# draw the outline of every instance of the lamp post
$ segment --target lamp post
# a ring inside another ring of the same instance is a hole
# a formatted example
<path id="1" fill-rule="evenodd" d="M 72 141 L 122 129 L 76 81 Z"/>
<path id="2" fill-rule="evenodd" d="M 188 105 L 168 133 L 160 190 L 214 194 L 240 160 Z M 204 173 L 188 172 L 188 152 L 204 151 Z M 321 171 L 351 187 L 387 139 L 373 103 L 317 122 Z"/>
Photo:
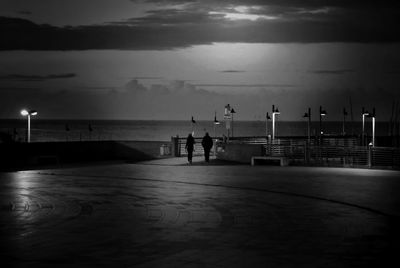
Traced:
<path id="1" fill-rule="evenodd" d="M 216 125 L 218 125 L 221 123 L 217 120 L 216 116 L 216 112 L 215 110 L 214 123 L 213 121 L 214 131 L 214 137 L 215 141 L 214 150 L 214 157 L 216 154 L 216 147 L 218 139 L 217 140 L 216 131 Z"/>
<path id="2" fill-rule="evenodd" d="M 20 111 L 22 116 L 27 116 L 28 121 L 27 138 L 27 142 L 30 143 L 30 131 L 31 133 L 30 126 L 30 117 L 33 116 L 37 115 L 37 111 L 33 110 L 28 110 L 24 109 Z"/>
<path id="3" fill-rule="evenodd" d="M 274 105 L 272 105 L 272 140 L 276 139 L 275 138 L 275 119 L 276 115 L 279 115 L 280 113 L 277 107 L 276 110 Z"/>
<path id="4" fill-rule="evenodd" d="M 231 116 L 232 125 L 231 128 L 231 135 L 233 139 L 234 133 L 234 131 L 233 133 L 234 129 L 233 122 L 234 118 L 233 117 L 234 113 L 236 113 L 236 112 L 233 108 L 230 110 Z"/>
<path id="5" fill-rule="evenodd" d="M 266 114 L 266 137 L 268 140 L 268 120 L 272 119 L 271 118 L 268 112 Z"/>
<path id="6" fill-rule="evenodd" d="M 230 104 L 226 104 L 228 105 L 225 105 L 224 110 L 224 118 L 227 131 L 228 140 L 229 140 L 230 134 L 231 124 L 230 119 L 231 121 L 231 109 Z"/>
<path id="7" fill-rule="evenodd" d="M 321 108 L 323 107 L 321 105 L 320 107 L 319 113 L 320 115 L 320 135 L 321 137 L 324 133 L 323 134 L 322 121 L 322 117 L 327 115 L 327 112 Z"/>
<path id="8" fill-rule="evenodd" d="M 192 136 L 194 136 L 194 126 L 196 123 L 196 121 L 195 121 L 193 116 L 191 116 L 191 126 Z"/>
<path id="9" fill-rule="evenodd" d="M 342 135 L 344 136 L 346 135 L 345 130 L 345 125 L 346 117 L 348 114 L 345 108 L 343 108 L 343 118 L 342 131 Z"/>
<path id="10" fill-rule="evenodd" d="M 367 116 L 372 118 L 372 140 L 371 144 L 373 148 L 375 145 L 375 108 L 373 108 L 373 112 Z"/>
<path id="11" fill-rule="evenodd" d="M 310 134 L 311 130 L 310 132 L 311 120 L 311 109 L 309 106 L 308 111 L 309 112 L 306 112 L 303 116 L 304 118 L 308 118 L 308 143 L 310 143 L 310 139 L 311 133 Z"/>
<path id="12" fill-rule="evenodd" d="M 368 111 L 367 110 L 366 112 L 364 107 L 362 107 L 362 146 L 366 145 L 365 144 L 365 117 L 370 115 Z"/>

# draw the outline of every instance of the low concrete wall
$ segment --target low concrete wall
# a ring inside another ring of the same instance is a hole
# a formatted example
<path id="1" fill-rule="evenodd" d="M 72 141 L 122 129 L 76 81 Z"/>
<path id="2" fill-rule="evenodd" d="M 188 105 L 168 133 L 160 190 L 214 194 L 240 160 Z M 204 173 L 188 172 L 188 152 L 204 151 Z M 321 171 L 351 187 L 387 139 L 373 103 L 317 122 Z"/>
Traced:
<path id="1" fill-rule="evenodd" d="M 228 161 L 231 161 L 251 164 L 251 156 L 261 156 L 263 152 L 263 146 L 259 144 L 250 144 L 230 143 L 219 143 L 217 146 L 217 159 Z"/>
<path id="2" fill-rule="evenodd" d="M 147 141 L 85 141 L 83 142 L 52 142 L 30 143 L 0 143 L 0 169 L 4 170 L 11 169 L 18 169 L 38 165 L 42 165 L 66 163 L 76 163 L 92 161 L 125 160 L 133 162 L 152 159 L 160 157 L 160 146 L 167 142 Z"/>
<path id="3" fill-rule="evenodd" d="M 166 142 L 148 141 L 115 141 L 113 148 L 114 152 L 112 154 L 114 158 L 121 159 L 126 159 L 132 161 L 137 161 L 148 160 L 160 157 L 160 147 L 164 144 L 168 144 L 170 147 L 170 143 Z"/>

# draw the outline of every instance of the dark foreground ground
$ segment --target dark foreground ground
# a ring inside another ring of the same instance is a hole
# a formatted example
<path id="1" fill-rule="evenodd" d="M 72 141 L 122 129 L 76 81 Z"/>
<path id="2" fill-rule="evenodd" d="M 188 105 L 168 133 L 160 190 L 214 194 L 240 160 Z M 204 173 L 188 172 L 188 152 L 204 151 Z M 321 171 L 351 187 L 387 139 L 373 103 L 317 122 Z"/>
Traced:
<path id="1" fill-rule="evenodd" d="M 165 159 L 150 162 L 56 169 L 0 173 L 0 209 L 1 259 L 2 267 L 383 267 L 392 261 L 391 267 L 399 267 L 400 172 L 362 169 L 250 166 L 237 166 L 212 163 L 208 165 L 198 162 L 191 166 L 184 164 L 184 159 Z"/>

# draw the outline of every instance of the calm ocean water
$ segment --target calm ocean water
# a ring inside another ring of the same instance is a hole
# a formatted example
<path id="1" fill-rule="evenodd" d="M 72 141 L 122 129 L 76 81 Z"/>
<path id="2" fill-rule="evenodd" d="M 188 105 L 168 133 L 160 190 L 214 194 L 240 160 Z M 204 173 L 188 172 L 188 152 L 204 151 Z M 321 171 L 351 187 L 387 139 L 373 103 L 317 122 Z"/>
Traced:
<path id="1" fill-rule="evenodd" d="M 214 126 L 212 121 L 198 121 L 192 126 L 191 121 L 175 121 L 119 120 L 31 120 L 31 142 L 66 141 L 109 140 L 128 140 L 151 141 L 168 141 L 174 136 L 186 137 L 193 130 L 196 137 L 202 137 L 207 130 L 214 137 Z M 233 121 L 233 136 L 264 136 L 266 133 L 266 125 L 265 121 Z M 276 126 L 276 136 L 303 136 L 307 135 L 307 121 L 298 122 L 277 121 Z M 25 140 L 26 136 L 27 120 L 0 120 L 0 131 L 14 135 L 17 140 Z M 323 122 L 323 129 L 326 134 L 337 135 L 341 134 L 342 130 L 342 122 Z M 351 134 L 358 134 L 361 132 L 362 122 L 346 122 L 345 129 L 346 133 Z M 386 122 L 378 122 L 376 126 L 376 135 L 381 136 L 388 135 L 389 131 L 389 124 Z M 225 123 L 216 126 L 215 131 L 217 136 L 227 135 L 227 131 L 225 127 Z M 319 122 L 312 122 L 311 127 L 311 133 L 314 134 L 318 132 L 319 128 Z M 371 122 L 367 121 L 365 125 L 366 132 L 371 133 Z M 268 132 L 271 133 L 271 122 L 269 121 L 268 128 Z"/>

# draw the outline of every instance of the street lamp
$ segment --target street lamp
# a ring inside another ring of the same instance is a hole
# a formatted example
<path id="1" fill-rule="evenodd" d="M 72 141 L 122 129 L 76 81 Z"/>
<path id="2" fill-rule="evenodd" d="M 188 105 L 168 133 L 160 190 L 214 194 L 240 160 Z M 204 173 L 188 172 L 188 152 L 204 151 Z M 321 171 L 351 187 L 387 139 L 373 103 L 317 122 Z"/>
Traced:
<path id="1" fill-rule="evenodd" d="M 191 116 L 191 127 L 193 137 L 194 135 L 194 126 L 196 123 L 196 121 L 195 121 L 193 116 Z"/>
<path id="2" fill-rule="evenodd" d="M 370 116 L 370 114 L 367 110 L 366 112 L 364 107 L 362 107 L 362 146 L 366 145 L 365 144 L 365 118 L 366 116 Z"/>
<path id="3" fill-rule="evenodd" d="M 229 140 L 230 134 L 231 124 L 230 119 L 231 121 L 231 109 L 230 104 L 226 104 L 228 105 L 225 105 L 224 110 L 224 118 L 227 131 L 228 140 Z"/>
<path id="4" fill-rule="evenodd" d="M 213 121 L 214 131 L 214 137 L 215 141 L 214 150 L 214 155 L 216 155 L 216 147 L 218 139 L 217 140 L 216 133 L 216 125 L 218 125 L 221 123 L 217 120 L 216 116 L 216 112 L 215 110 L 214 123 Z"/>
<path id="5" fill-rule="evenodd" d="M 322 110 L 322 106 L 320 106 L 320 114 L 319 112 L 320 116 L 320 136 L 324 135 L 323 134 L 322 123 L 322 117 L 327 115 L 327 112 L 324 110 Z"/>
<path id="6" fill-rule="evenodd" d="M 279 115 L 280 113 L 277 107 L 276 110 L 274 105 L 272 105 L 272 140 L 276 139 L 275 138 L 275 119 L 276 115 Z"/>
<path id="7" fill-rule="evenodd" d="M 271 118 L 268 112 L 266 114 L 266 136 L 268 140 L 268 120 L 272 119 Z"/>
<path id="8" fill-rule="evenodd" d="M 375 108 L 373 108 L 373 112 L 367 116 L 372 118 L 372 140 L 371 144 L 373 148 L 375 145 Z"/>
<path id="9" fill-rule="evenodd" d="M 234 134 L 233 130 L 234 131 L 233 123 L 234 117 L 233 119 L 233 114 L 237 112 L 232 108 L 230 111 L 231 115 L 232 126 L 230 127 L 232 128 L 231 133 L 233 139 Z"/>
<path id="10" fill-rule="evenodd" d="M 27 138 L 27 142 L 30 143 L 30 117 L 33 116 L 37 115 L 37 111 L 33 110 L 28 110 L 24 109 L 20 111 L 22 116 L 27 116 L 28 120 L 28 125 Z"/>
<path id="11" fill-rule="evenodd" d="M 311 117 L 311 109 L 309 106 L 308 111 L 309 112 L 306 112 L 303 116 L 304 118 L 308 118 L 308 141 L 310 144 L 310 133 Z"/>
<path id="12" fill-rule="evenodd" d="M 216 125 L 219 125 L 221 123 L 217 120 L 216 116 L 216 112 L 215 110 L 214 123 L 213 121 L 214 129 L 214 137 L 216 140 Z"/>

